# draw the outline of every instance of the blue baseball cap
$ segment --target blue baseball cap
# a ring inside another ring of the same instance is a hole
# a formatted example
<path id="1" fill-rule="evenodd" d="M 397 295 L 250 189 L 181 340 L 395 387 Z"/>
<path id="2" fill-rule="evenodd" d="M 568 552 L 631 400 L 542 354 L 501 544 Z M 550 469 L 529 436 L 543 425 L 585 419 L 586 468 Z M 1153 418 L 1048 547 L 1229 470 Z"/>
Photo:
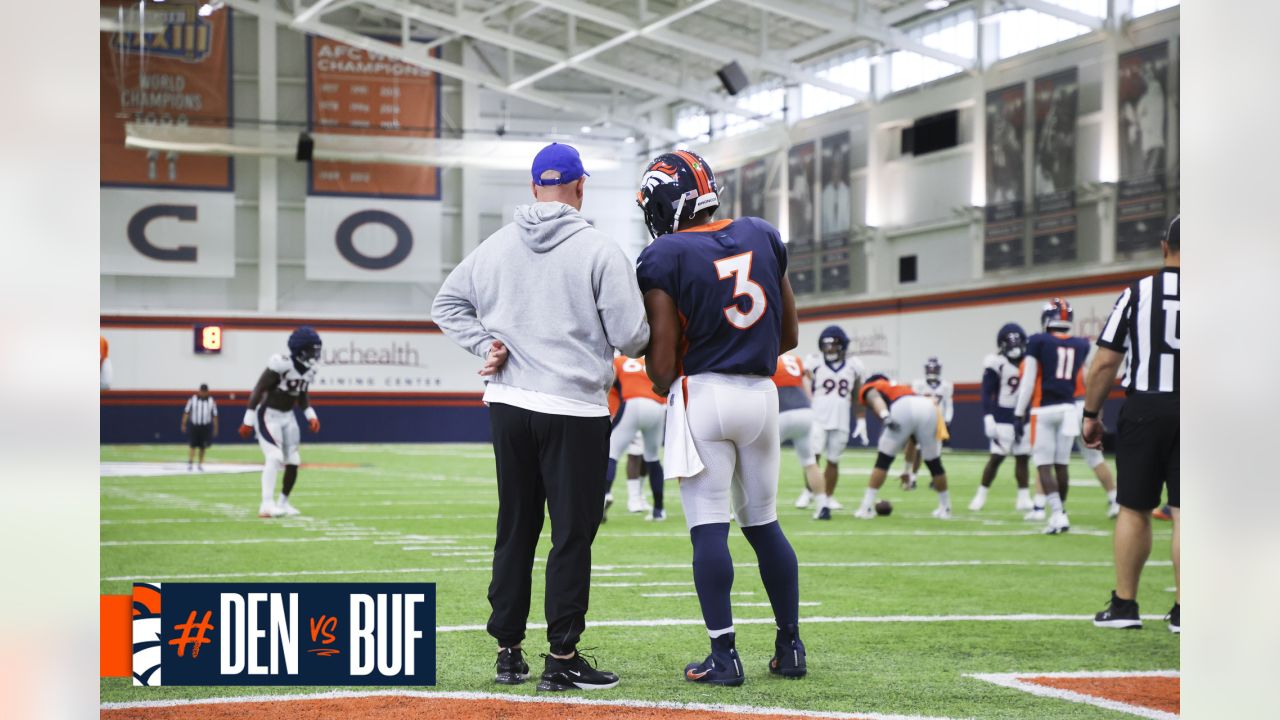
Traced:
<path id="1" fill-rule="evenodd" d="M 532 166 L 532 180 L 535 185 L 544 186 L 555 186 L 575 181 L 584 176 L 590 176 L 583 167 L 579 153 L 574 147 L 565 144 L 553 143 L 543 148 L 535 157 Z"/>

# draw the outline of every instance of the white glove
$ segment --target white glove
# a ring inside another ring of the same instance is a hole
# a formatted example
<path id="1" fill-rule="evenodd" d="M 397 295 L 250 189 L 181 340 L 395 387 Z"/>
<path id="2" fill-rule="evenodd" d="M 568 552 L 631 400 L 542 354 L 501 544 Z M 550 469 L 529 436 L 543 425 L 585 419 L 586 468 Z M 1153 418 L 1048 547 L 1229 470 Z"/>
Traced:
<path id="1" fill-rule="evenodd" d="M 995 439 L 997 434 L 997 424 L 992 414 L 988 414 L 984 416 L 984 431 L 986 436 L 990 439 Z"/>
<path id="2" fill-rule="evenodd" d="M 256 411 L 252 408 L 246 408 L 244 419 L 242 420 L 242 424 L 250 427 L 256 427 L 257 421 Z"/>
<path id="3" fill-rule="evenodd" d="M 858 418 L 853 432 L 852 437 L 861 441 L 863 445 L 869 445 L 865 418 Z"/>

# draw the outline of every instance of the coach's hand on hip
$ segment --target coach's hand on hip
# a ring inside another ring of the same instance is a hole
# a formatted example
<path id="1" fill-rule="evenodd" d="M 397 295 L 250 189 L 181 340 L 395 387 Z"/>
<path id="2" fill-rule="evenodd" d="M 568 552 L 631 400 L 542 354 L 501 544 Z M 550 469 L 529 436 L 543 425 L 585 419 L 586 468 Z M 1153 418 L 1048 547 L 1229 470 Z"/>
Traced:
<path id="1" fill-rule="evenodd" d="M 492 344 L 484 363 L 478 374 L 485 377 L 492 376 L 496 374 L 505 363 L 509 355 L 509 351 L 501 341 L 495 340 Z"/>

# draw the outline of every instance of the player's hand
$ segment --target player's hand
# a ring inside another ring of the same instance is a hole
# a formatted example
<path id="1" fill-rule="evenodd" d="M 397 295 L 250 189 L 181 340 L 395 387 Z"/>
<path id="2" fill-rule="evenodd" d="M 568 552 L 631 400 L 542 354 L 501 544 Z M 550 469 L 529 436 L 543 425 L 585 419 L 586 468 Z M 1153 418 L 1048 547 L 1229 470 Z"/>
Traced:
<path id="1" fill-rule="evenodd" d="M 242 438 L 247 439 L 252 438 L 254 431 L 253 427 L 249 425 L 242 424 L 239 429 L 239 433 Z"/>
<path id="2" fill-rule="evenodd" d="M 311 418 L 309 421 L 309 428 L 312 433 L 318 433 L 321 427 L 320 422 L 317 418 Z"/>
<path id="3" fill-rule="evenodd" d="M 1082 439 L 1086 447 L 1092 449 L 1101 449 L 1103 445 L 1103 436 L 1105 428 L 1100 418 L 1083 418 L 1082 435 Z"/>
<path id="4" fill-rule="evenodd" d="M 891 417 L 884 419 L 884 426 L 885 428 L 896 432 L 900 430 L 901 426 L 899 422 Z"/>
<path id="5" fill-rule="evenodd" d="M 852 438 L 860 440 L 863 445 L 869 445 L 865 418 L 858 418 L 856 422 L 855 428 L 852 434 Z"/>
<path id="6" fill-rule="evenodd" d="M 507 361 L 509 355 L 509 351 L 501 341 L 495 340 L 492 344 L 484 363 L 478 374 L 484 377 L 495 375 Z"/>
<path id="7" fill-rule="evenodd" d="M 993 416 L 989 414 L 984 416 L 984 433 L 987 438 L 995 440 L 998 432 L 997 424 Z"/>
<path id="8" fill-rule="evenodd" d="M 1020 443 L 1024 433 L 1026 420 L 1021 416 L 1015 416 L 1013 426 L 1014 424 L 1014 439 L 1015 443 Z"/>

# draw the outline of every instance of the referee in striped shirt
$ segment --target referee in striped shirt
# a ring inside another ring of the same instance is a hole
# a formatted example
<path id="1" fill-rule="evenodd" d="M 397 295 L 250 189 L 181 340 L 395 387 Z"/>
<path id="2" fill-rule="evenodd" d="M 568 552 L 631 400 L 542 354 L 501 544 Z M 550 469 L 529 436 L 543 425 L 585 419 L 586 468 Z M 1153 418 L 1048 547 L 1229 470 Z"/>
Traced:
<path id="1" fill-rule="evenodd" d="M 1118 502 L 1122 508 L 1116 524 L 1114 542 L 1116 581 L 1109 607 L 1096 615 L 1094 624 L 1103 628 L 1142 628 L 1136 597 L 1140 576 L 1152 547 L 1151 513 L 1160 504 L 1162 487 L 1166 490 L 1173 521 L 1172 556 L 1176 585 L 1180 577 L 1179 458 L 1180 218 L 1175 216 L 1162 243 L 1164 267 L 1155 274 L 1135 282 L 1120 295 L 1098 339 L 1098 347 L 1086 383 L 1083 438 L 1087 447 L 1101 448 L 1103 431 L 1101 409 L 1124 359 L 1129 361 L 1123 382 L 1127 395 L 1118 419 L 1116 453 Z M 1180 633 L 1180 591 L 1168 617 L 1170 631 Z"/>
<path id="2" fill-rule="evenodd" d="M 206 449 L 218 433 L 218 412 L 216 402 L 210 395 L 208 385 L 201 384 L 197 393 L 188 400 L 181 419 L 181 431 L 186 434 L 190 422 L 190 434 L 188 464 L 188 471 L 192 470 L 192 462 L 199 450 L 198 469 L 203 471 L 203 463 Z"/>

